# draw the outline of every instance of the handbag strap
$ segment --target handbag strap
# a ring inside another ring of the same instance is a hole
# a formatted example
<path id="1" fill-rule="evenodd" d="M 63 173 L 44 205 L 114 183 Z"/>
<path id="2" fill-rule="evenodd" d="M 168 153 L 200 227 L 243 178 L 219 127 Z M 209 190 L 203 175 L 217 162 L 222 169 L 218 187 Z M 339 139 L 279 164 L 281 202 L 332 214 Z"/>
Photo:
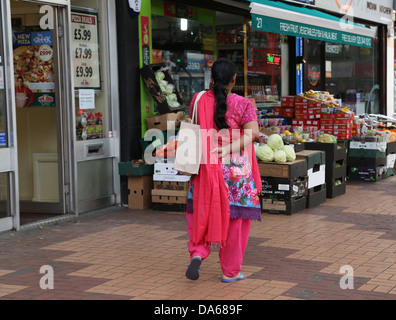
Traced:
<path id="1" fill-rule="evenodd" d="M 206 91 L 201 91 L 198 95 L 195 101 L 194 105 L 193 112 L 191 120 L 191 123 L 193 123 L 197 124 L 198 120 L 197 116 L 198 102 L 202 96 Z"/>

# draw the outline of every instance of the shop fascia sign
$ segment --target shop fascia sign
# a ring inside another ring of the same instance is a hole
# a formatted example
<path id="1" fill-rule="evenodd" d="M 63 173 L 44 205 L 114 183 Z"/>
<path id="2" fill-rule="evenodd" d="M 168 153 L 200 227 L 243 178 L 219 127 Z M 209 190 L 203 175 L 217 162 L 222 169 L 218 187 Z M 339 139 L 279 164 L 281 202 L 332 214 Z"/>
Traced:
<path id="1" fill-rule="evenodd" d="M 353 23 L 353 18 L 361 19 L 387 25 L 391 25 L 393 17 L 393 7 L 394 5 L 393 0 L 315 0 L 313 6 L 317 8 L 323 9 L 328 11 L 343 15 L 345 19 L 347 19 Z"/>

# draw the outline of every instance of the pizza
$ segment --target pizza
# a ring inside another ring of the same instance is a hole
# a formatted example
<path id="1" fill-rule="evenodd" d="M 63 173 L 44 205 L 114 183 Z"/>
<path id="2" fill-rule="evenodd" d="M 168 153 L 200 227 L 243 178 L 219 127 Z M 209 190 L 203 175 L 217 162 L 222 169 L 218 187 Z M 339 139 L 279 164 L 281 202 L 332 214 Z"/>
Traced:
<path id="1" fill-rule="evenodd" d="M 42 52 L 40 52 L 42 46 L 24 46 L 14 49 L 14 68 L 16 76 L 22 76 L 26 82 L 35 83 L 51 82 L 50 76 L 53 71 L 53 61 L 52 52 L 51 52 L 51 57 L 43 59 Z"/>

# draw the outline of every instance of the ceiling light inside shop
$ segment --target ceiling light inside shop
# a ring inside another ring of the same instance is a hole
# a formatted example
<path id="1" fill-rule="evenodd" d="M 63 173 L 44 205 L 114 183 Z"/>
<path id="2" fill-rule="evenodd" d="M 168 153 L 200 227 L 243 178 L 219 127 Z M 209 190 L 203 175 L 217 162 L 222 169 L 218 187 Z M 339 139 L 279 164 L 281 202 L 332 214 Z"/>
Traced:
<path id="1" fill-rule="evenodd" d="M 180 24 L 181 30 L 183 31 L 187 31 L 188 27 L 188 20 L 183 18 L 182 17 Z"/>

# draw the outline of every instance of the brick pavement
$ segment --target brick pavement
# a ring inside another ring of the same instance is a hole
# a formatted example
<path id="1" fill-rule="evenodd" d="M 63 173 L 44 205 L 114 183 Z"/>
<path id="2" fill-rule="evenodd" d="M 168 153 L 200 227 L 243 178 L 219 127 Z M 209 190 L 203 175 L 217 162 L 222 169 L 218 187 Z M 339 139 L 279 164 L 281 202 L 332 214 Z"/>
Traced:
<path id="1" fill-rule="evenodd" d="M 184 214 L 152 211 L 134 211 L 124 208 L 112 208 L 84 215 L 69 221 L 48 224 L 19 232 L 0 233 L 0 300 L 102 300 L 292 300 L 296 299 L 309 300 L 342 299 L 365 300 L 385 299 L 396 300 L 396 176 L 377 183 L 348 182 L 347 193 L 334 199 L 328 199 L 324 205 L 289 216 L 263 214 L 263 223 L 254 223 L 242 271 L 247 275 L 247 279 L 237 283 L 227 284 L 220 282 L 221 272 L 216 248 L 201 267 L 201 278 L 197 281 L 189 281 L 184 275 L 188 263 L 187 236 Z M 48 264 L 54 268 L 54 290 L 42 290 L 39 285 L 41 277 L 40 267 Z M 341 290 L 340 285 L 341 273 L 340 268 L 345 265 L 353 266 L 354 276 L 353 289 Z"/>

